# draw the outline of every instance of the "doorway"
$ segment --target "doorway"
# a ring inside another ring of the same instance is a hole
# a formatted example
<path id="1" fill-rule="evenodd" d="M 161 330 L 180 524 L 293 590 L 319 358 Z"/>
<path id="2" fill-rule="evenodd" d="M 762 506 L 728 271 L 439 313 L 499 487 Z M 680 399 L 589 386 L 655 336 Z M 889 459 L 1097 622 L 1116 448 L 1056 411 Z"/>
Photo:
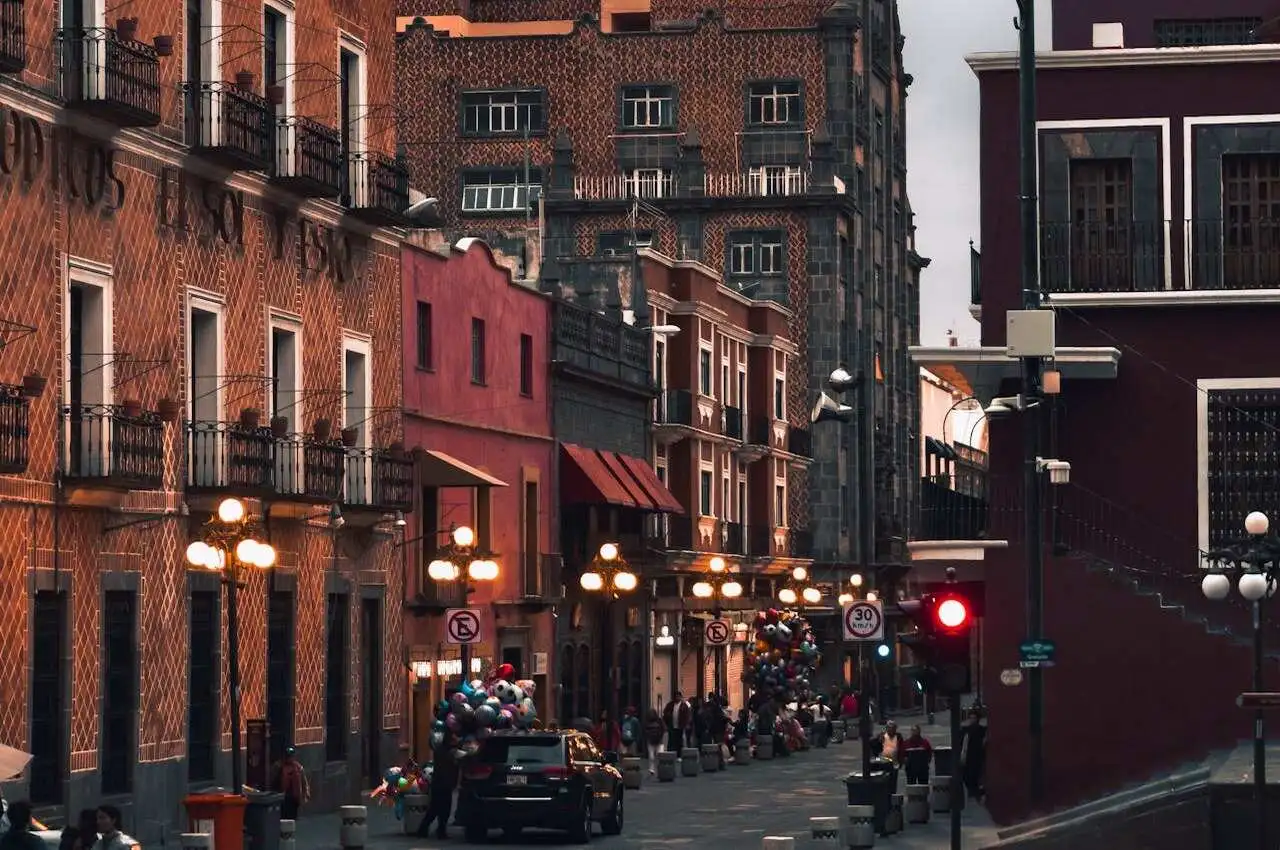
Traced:
<path id="1" fill-rule="evenodd" d="M 282 758 L 286 747 L 293 745 L 295 689 L 294 621 L 295 617 L 293 593 L 289 590 L 271 589 L 268 599 L 267 716 L 269 739 L 269 763 L 273 765 Z"/>
<path id="2" fill-rule="evenodd" d="M 64 767 L 65 680 L 66 666 L 64 658 L 66 619 L 66 595 L 58 592 L 42 591 L 36 594 L 33 613 L 31 659 L 31 699 L 30 740 L 31 752 L 29 797 L 37 805 L 58 805 L 64 802 Z"/>
<path id="3" fill-rule="evenodd" d="M 376 785 L 382 774 L 381 740 L 383 705 L 382 682 L 381 672 L 383 668 L 382 612 L 383 602 L 381 598 L 363 598 L 361 608 L 361 643 L 365 658 L 362 667 L 363 774 L 368 788 Z"/>

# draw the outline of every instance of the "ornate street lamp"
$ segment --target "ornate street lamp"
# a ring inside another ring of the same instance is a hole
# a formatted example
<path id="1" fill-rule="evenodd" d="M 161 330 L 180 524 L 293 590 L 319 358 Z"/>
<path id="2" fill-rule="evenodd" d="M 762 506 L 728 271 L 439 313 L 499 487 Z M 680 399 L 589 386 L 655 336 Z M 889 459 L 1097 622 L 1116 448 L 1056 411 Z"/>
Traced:
<path id="1" fill-rule="evenodd" d="M 605 597 L 604 615 L 602 619 L 602 651 L 610 661 L 607 686 L 610 717 L 613 722 L 619 722 L 618 711 L 618 697 L 622 684 L 614 679 L 617 669 L 612 629 L 613 603 L 624 593 L 630 593 L 638 587 L 639 580 L 621 554 L 618 544 L 611 542 L 601 544 L 596 555 L 581 575 L 579 583 L 582 589 L 591 593 L 603 593 Z"/>
<path id="2" fill-rule="evenodd" d="M 711 575 L 707 578 L 694 583 L 692 587 L 692 592 L 695 597 L 701 599 L 709 599 L 716 597 L 732 600 L 741 597 L 744 589 L 737 577 L 727 572 L 728 568 L 724 558 L 717 556 L 710 558 L 709 567 Z"/>
<path id="3" fill-rule="evenodd" d="M 185 556 L 190 565 L 220 572 L 222 582 L 227 588 L 228 662 L 231 692 L 230 701 L 232 736 L 232 766 L 233 792 L 238 795 L 243 791 L 241 755 L 241 702 L 238 623 L 238 589 L 245 583 L 247 574 L 253 571 L 270 569 L 276 562 L 276 551 L 264 538 L 258 520 L 248 515 L 245 504 L 238 499 L 228 497 L 219 504 L 216 515 L 205 524 L 201 538 L 189 544 Z"/>
<path id="4" fill-rule="evenodd" d="M 434 559 L 428 564 L 427 573 L 432 580 L 441 583 L 461 582 L 463 594 L 463 607 L 469 607 L 469 598 L 477 589 L 474 582 L 493 582 L 500 576 L 500 567 L 492 553 L 481 552 L 476 549 L 476 536 L 473 529 L 464 525 L 451 529 L 449 542 L 438 550 Z M 463 643 L 460 647 L 462 678 L 465 682 L 471 674 L 471 644 Z"/>
<path id="5" fill-rule="evenodd" d="M 810 605 L 816 605 L 822 601 L 822 592 L 816 587 L 808 583 L 810 577 L 807 569 L 802 566 L 796 566 L 792 571 L 790 580 L 778 591 L 778 598 L 784 605 L 794 605 L 803 600 L 803 604 Z"/>

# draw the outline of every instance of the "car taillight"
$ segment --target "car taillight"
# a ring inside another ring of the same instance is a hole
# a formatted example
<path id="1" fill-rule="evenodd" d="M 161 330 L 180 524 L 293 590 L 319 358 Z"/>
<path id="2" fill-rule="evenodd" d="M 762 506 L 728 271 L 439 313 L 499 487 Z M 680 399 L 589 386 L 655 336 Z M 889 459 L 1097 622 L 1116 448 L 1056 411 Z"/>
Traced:
<path id="1" fill-rule="evenodd" d="M 559 779 L 563 779 L 568 778 L 571 774 L 569 767 L 559 766 L 550 766 L 543 769 L 543 775 L 548 778 Z"/>
<path id="2" fill-rule="evenodd" d="M 492 766 L 484 765 L 469 766 L 465 771 L 463 777 L 468 780 L 474 781 L 488 779 L 491 775 L 493 771 Z"/>

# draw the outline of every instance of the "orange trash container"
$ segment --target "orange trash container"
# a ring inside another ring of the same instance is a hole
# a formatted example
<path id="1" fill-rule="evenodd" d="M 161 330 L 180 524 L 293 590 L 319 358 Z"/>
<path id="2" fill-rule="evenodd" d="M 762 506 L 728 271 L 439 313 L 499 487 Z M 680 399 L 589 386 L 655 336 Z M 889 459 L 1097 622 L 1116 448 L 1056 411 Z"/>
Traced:
<path id="1" fill-rule="evenodd" d="M 207 833 L 212 835 L 214 850 L 244 850 L 244 826 L 245 808 L 248 801 L 246 797 L 227 793 L 190 794 L 183 801 L 188 813 L 189 827 L 188 831 L 192 833 Z"/>

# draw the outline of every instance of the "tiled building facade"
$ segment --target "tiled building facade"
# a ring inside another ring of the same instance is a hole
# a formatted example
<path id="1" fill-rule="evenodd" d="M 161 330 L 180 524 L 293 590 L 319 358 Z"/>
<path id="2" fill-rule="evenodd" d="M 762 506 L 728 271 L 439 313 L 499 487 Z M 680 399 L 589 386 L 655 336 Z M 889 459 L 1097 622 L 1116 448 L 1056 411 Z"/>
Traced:
<path id="1" fill-rule="evenodd" d="M 395 221 L 408 199 L 404 176 L 393 160 L 390 9 L 385 3 L 144 2 L 110 10 L 102 0 L 5 2 L 0 37 L 0 107 L 5 132 L 0 180 L 0 316 L 4 339 L 0 495 L 0 651 L 9 660 L 0 676 L 0 739 L 35 754 L 25 780 L 5 785 L 9 799 L 29 796 L 52 821 L 103 801 L 119 803 L 129 831 L 145 841 L 185 822 L 179 801 L 191 789 L 230 782 L 226 596 L 217 573 L 188 568 L 184 553 L 223 496 L 243 497 L 279 554 L 275 569 L 248 577 L 239 595 L 243 717 L 269 719 L 274 735 L 257 764 L 292 742 L 311 771 L 317 807 L 348 800 L 395 753 L 404 707 L 400 630 L 401 575 L 393 511 L 411 508 L 410 464 L 400 456 L 400 251 L 396 234 L 378 225 Z"/>

